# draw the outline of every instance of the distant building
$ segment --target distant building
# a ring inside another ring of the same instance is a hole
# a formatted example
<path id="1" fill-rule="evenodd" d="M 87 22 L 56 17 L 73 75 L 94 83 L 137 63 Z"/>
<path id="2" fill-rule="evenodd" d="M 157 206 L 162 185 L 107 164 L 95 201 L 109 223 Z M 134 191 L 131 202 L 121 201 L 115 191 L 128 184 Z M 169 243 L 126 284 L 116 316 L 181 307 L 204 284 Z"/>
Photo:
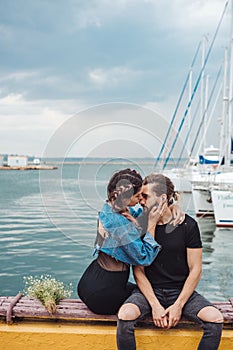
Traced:
<path id="1" fill-rule="evenodd" d="M 12 155 L 8 155 L 7 165 L 11 167 L 16 166 L 21 166 L 23 167 L 28 165 L 28 157 L 26 156 Z"/>
<path id="2" fill-rule="evenodd" d="M 0 155 L 0 166 L 3 166 L 4 164 L 4 156 L 2 155 Z"/>
<path id="3" fill-rule="evenodd" d="M 40 165 L 40 159 L 38 158 L 34 158 L 33 163 L 35 165 Z"/>

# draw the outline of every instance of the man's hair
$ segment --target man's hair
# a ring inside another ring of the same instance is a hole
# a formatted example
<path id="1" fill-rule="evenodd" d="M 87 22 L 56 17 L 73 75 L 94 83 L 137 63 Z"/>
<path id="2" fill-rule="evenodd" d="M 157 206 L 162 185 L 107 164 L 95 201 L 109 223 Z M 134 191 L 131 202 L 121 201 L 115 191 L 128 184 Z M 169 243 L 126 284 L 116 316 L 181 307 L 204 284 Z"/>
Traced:
<path id="1" fill-rule="evenodd" d="M 178 192 L 175 191 L 173 182 L 167 177 L 161 174 L 152 173 L 145 177 L 143 181 L 143 185 L 147 185 L 150 184 L 152 185 L 152 189 L 156 194 L 157 196 L 161 196 L 162 194 L 166 194 L 168 199 L 168 205 L 172 205 L 174 201 L 178 200 L 179 196 Z"/>

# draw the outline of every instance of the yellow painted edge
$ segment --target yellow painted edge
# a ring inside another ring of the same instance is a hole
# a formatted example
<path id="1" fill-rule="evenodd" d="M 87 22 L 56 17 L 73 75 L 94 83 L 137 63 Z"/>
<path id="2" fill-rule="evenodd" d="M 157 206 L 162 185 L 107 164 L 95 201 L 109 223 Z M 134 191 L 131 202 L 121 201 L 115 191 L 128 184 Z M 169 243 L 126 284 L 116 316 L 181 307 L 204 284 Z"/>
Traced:
<path id="1" fill-rule="evenodd" d="M 116 332 L 116 327 L 112 325 L 96 325 L 78 324 L 54 323 L 44 322 L 42 323 L 31 322 L 27 323 L 15 323 L 12 325 L 0 324 L 0 330 L 1 348 L 5 350 L 71 350 L 116 350 L 116 342 L 115 338 Z M 161 350 L 182 350 L 186 349 L 191 350 L 196 350 L 198 344 L 202 334 L 202 330 L 182 329 L 161 330 L 159 329 L 141 329 L 136 329 L 137 350 L 155 350 L 155 345 Z M 228 350 L 233 349 L 233 330 L 224 330 L 219 350 Z"/>

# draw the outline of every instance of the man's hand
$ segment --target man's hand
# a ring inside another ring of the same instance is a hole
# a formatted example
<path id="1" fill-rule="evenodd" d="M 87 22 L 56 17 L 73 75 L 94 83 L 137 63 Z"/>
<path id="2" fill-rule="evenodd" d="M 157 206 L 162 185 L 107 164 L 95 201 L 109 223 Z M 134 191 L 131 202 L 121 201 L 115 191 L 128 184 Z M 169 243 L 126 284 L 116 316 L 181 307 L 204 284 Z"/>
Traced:
<path id="1" fill-rule="evenodd" d="M 168 319 L 168 324 L 167 328 L 175 327 L 178 323 L 181 317 L 182 311 L 182 307 L 177 304 L 173 304 L 165 310 L 164 314 L 162 314 L 162 317 L 167 317 Z"/>
<path id="2" fill-rule="evenodd" d="M 166 314 L 165 315 L 166 311 L 161 305 L 157 305 L 156 307 L 152 307 L 152 318 L 155 325 L 156 326 L 162 328 L 168 328 L 168 318 Z"/>

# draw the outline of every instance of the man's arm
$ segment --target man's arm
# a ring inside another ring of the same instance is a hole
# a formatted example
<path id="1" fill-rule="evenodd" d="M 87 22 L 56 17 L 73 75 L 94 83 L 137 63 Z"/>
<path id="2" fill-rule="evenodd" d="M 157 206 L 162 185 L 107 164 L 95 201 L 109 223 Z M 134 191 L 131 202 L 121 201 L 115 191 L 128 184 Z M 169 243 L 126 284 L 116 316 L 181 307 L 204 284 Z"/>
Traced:
<path id="1" fill-rule="evenodd" d="M 201 277 L 202 269 L 202 248 L 194 248 L 196 249 L 187 248 L 187 260 L 189 268 L 189 274 L 187 278 L 180 294 L 175 303 L 168 308 L 166 310 L 163 316 L 168 315 L 169 321 L 168 328 L 176 326 L 180 319 L 181 318 L 182 310 L 185 304 L 194 291 Z"/>
<path id="2" fill-rule="evenodd" d="M 152 316 L 154 323 L 157 327 L 167 328 L 168 323 L 167 316 L 163 316 L 161 315 L 165 314 L 165 310 L 161 305 L 155 295 L 151 285 L 145 274 L 144 267 L 142 266 L 136 266 L 133 268 L 134 276 L 135 280 L 139 288 L 144 295 L 150 305 L 152 309 Z"/>

